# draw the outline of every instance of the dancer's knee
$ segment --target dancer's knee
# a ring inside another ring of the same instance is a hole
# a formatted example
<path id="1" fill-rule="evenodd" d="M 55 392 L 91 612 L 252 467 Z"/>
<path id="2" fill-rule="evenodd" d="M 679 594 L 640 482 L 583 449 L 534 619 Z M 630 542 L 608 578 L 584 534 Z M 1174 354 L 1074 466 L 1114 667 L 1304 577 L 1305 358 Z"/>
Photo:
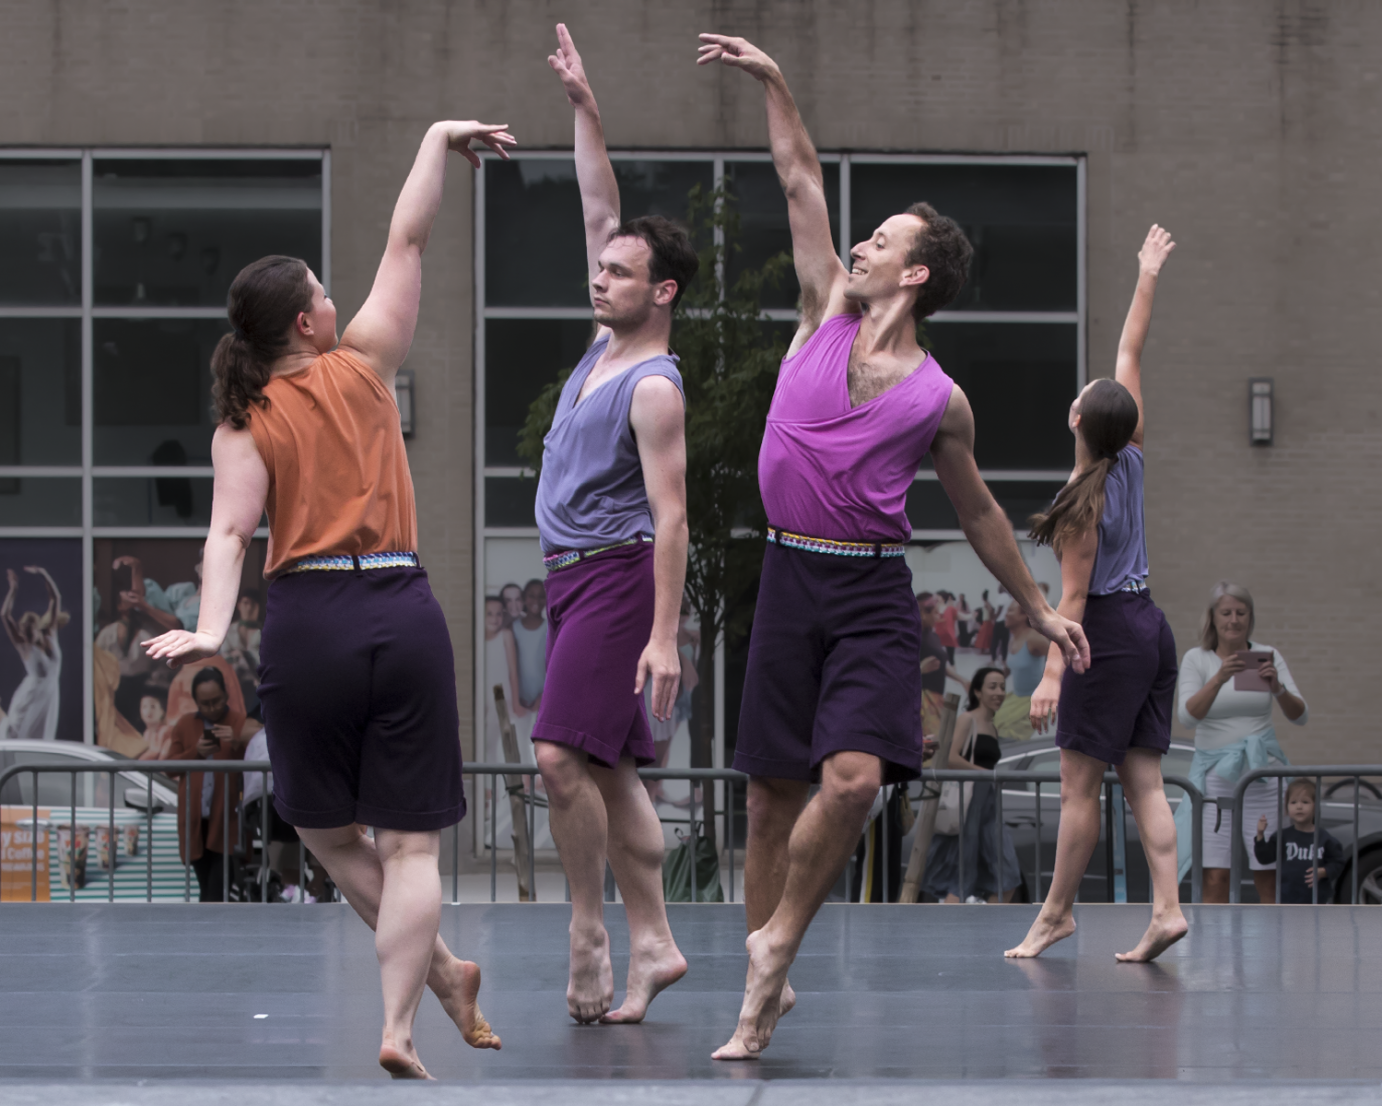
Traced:
<path id="1" fill-rule="evenodd" d="M 828 801 L 841 806 L 851 814 L 865 815 L 872 805 L 882 784 L 882 764 L 878 757 L 858 752 L 841 752 L 830 757 L 822 764 L 822 792 Z"/>
<path id="2" fill-rule="evenodd" d="M 585 754 L 570 747 L 549 741 L 537 740 L 534 744 L 535 757 L 542 777 L 549 803 L 559 806 L 567 806 L 590 777 Z"/>

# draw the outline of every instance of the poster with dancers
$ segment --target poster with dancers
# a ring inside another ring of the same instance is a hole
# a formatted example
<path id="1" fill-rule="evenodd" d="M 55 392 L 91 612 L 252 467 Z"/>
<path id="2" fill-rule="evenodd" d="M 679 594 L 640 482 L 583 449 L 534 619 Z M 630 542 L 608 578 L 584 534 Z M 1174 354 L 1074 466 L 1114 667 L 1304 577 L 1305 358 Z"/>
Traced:
<path id="1" fill-rule="evenodd" d="M 0 740 L 83 740 L 80 618 L 82 603 L 80 542 L 68 539 L 0 539 L 0 621 L 3 625 L 4 641 L 0 646 Z"/>
<path id="2" fill-rule="evenodd" d="M 97 605 L 93 661 L 93 695 L 97 743 L 134 759 L 168 759 L 171 730 L 182 717 L 197 710 L 192 694 L 191 682 L 200 670 L 209 666 L 220 671 L 231 709 L 259 719 L 258 682 L 259 646 L 267 584 L 262 577 L 267 542 L 252 541 L 245 560 L 235 616 L 219 655 L 175 671 L 149 659 L 141 643 L 170 629 L 195 629 L 200 608 L 202 541 L 195 539 L 97 539 L 94 544 L 94 599 Z"/>
<path id="3" fill-rule="evenodd" d="M 938 732 L 942 700 L 946 693 L 966 694 L 970 680 L 981 667 L 996 667 L 1004 672 L 1008 697 L 995 720 L 1001 738 L 1026 739 L 1033 735 L 1027 716 L 1030 698 L 1043 673 L 1049 643 L 1031 628 L 1024 613 L 988 571 L 966 541 L 952 541 L 909 545 L 906 555 L 922 619 L 923 729 L 928 735 Z M 1028 568 L 1053 607 L 1059 603 L 1061 592 L 1059 563 L 1051 549 L 1026 540 L 1017 543 Z"/>

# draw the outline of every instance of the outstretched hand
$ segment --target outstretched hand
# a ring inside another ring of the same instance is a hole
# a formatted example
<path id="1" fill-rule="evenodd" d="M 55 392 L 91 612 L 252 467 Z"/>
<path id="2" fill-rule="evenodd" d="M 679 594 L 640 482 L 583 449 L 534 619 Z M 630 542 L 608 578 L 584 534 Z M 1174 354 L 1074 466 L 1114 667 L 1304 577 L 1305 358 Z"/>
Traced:
<path id="1" fill-rule="evenodd" d="M 507 131 L 507 124 L 486 124 L 474 120 L 462 121 L 448 121 L 438 124 L 445 130 L 449 149 L 461 153 L 477 170 L 482 165 L 477 152 L 471 148 L 471 141 L 480 141 L 504 159 L 508 161 L 508 148 L 517 145 L 516 139 Z"/>
<path id="2" fill-rule="evenodd" d="M 185 630 L 173 630 L 141 643 L 151 659 L 165 661 L 170 668 L 176 668 L 215 656 L 218 652 L 221 643 L 213 640 L 209 634 L 189 632 Z"/>
<path id="3" fill-rule="evenodd" d="M 556 28 L 558 43 L 557 52 L 548 56 L 548 63 L 560 78 L 569 101 L 577 109 L 595 109 L 595 100 L 579 54 L 565 23 L 559 23 Z"/>
<path id="4" fill-rule="evenodd" d="M 704 33 L 698 35 L 701 41 L 696 64 L 703 65 L 719 61 L 729 66 L 743 70 L 761 82 L 777 72 L 776 62 L 764 52 L 743 38 Z"/>
<path id="5" fill-rule="evenodd" d="M 1157 276 L 1163 264 L 1175 247 L 1169 231 L 1157 225 L 1153 224 L 1138 254 L 1140 273 Z"/>

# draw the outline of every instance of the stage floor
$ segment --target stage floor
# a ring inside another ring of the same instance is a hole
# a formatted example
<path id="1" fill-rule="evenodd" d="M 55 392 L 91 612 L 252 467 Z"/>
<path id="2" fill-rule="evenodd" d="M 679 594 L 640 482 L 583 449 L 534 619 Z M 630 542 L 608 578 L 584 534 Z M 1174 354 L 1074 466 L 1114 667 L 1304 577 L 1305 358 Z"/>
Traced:
<path id="1" fill-rule="evenodd" d="M 791 977 L 801 999 L 760 1063 L 721 1064 L 708 1057 L 734 1027 L 745 970 L 741 906 L 671 906 L 672 927 L 692 967 L 684 981 L 660 997 L 641 1026 L 577 1026 L 566 1016 L 566 905 L 445 906 L 441 931 L 450 945 L 484 966 L 483 1008 L 505 1043 L 501 1053 L 466 1049 L 433 997 L 425 997 L 416 1033 L 420 1055 L 434 1075 L 452 1084 L 492 1081 L 488 1102 L 514 1101 L 515 1085 L 530 1080 L 620 1080 L 627 1091 L 641 1081 L 830 1080 L 837 1103 L 846 1081 L 1024 1080 L 1271 1081 L 1274 1102 L 1288 1081 L 1335 1083 L 1339 1101 L 1372 1101 L 1373 1091 L 1338 1083 L 1382 1080 L 1382 912 L 1366 907 L 1190 907 L 1191 935 L 1155 965 L 1119 965 L 1112 953 L 1133 946 L 1149 915 L 1146 906 L 1080 906 L 1077 935 L 1037 961 L 1009 962 L 1000 954 L 1024 934 L 1034 907 L 826 905 L 813 925 Z M 381 1081 L 375 1062 L 382 1008 L 371 934 L 345 906 L 41 905 L 0 906 L 0 1077 L 7 1081 L 252 1081 L 281 1088 L 304 1081 Z M 60 1092 L 10 1083 L 0 1093 L 7 1102 L 87 1102 L 71 1084 Z M 609 919 L 620 981 L 628 943 L 622 908 L 612 907 Z M 716 1101 L 748 1101 L 751 1088 L 720 1083 Z M 799 1085 L 791 1092 L 796 1106 L 828 1088 Z M 863 1099 L 890 1098 L 876 1082 Z M 1075 1087 L 1046 1087 L 1069 1102 Z M 312 1093 L 293 1101 L 345 1101 Z"/>

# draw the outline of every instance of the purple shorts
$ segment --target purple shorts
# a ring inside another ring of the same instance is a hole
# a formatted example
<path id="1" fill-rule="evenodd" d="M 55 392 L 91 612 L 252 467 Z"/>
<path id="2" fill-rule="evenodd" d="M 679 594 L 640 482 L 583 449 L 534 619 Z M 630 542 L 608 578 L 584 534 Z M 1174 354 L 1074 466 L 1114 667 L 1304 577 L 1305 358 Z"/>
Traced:
<path id="1" fill-rule="evenodd" d="M 280 816 L 295 828 L 336 828 L 354 823 L 401 831 L 433 831 L 458 823 L 465 813 L 453 651 L 445 618 L 421 568 L 389 568 L 363 571 L 312 571 L 278 577 L 270 584 L 261 643 L 260 685 L 274 785 L 274 804 Z"/>
<path id="2" fill-rule="evenodd" d="M 811 781 L 819 780 L 822 760 L 842 750 L 873 754 L 883 761 L 885 783 L 918 778 L 922 753 L 920 647 L 920 620 L 911 588 L 911 574 L 904 558 L 851 558 L 768 545 L 766 549 L 751 638 L 733 767 L 754 776 Z"/>
<path id="3" fill-rule="evenodd" d="M 1091 667 L 1082 676 L 1067 668 L 1063 675 L 1058 709 L 1056 744 L 1113 765 L 1121 765 L 1129 748 L 1147 748 L 1164 755 L 1170 748 L 1172 708 L 1178 673 L 1174 636 L 1161 611 L 1145 593 L 1120 592 L 1088 598 L 1082 623 L 1091 648 Z"/>
<path id="4" fill-rule="evenodd" d="M 640 768 L 655 762 L 655 752 L 642 695 L 634 694 L 638 661 L 649 641 L 653 623 L 655 596 L 652 543 L 642 542 L 604 552 L 568 568 L 552 571 L 546 578 L 549 624 L 546 651 L 546 675 L 541 704 L 531 737 L 583 750 L 592 760 L 613 769 L 623 757 L 632 757 Z"/>

